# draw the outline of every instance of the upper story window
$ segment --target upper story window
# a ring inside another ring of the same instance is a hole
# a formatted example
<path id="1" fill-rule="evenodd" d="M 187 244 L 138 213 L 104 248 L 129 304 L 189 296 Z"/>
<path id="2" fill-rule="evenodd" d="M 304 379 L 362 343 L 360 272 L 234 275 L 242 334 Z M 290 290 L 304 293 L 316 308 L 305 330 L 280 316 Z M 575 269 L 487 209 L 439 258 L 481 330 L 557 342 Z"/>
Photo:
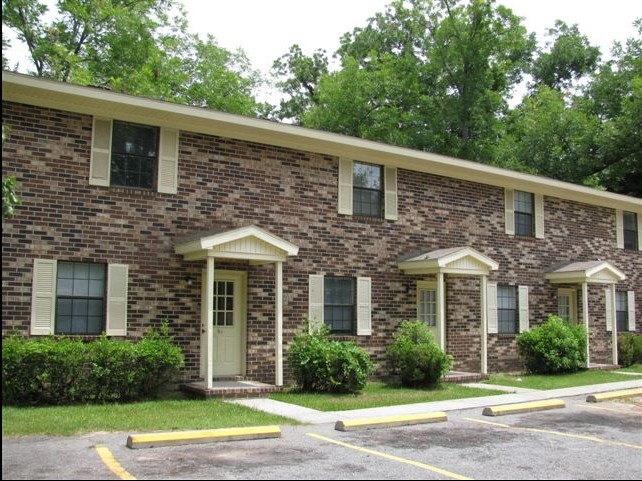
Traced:
<path id="1" fill-rule="evenodd" d="M 633 212 L 623 211 L 623 235 L 624 249 L 634 250 L 638 250 L 638 221 L 637 214 Z"/>
<path id="2" fill-rule="evenodd" d="M 525 236 L 534 236 L 534 195 L 531 193 L 519 191 L 515 191 L 514 205 L 515 225 L 515 234 Z"/>
<path id="3" fill-rule="evenodd" d="M 397 168 L 355 161 L 343 158 L 339 160 L 338 184 L 338 214 L 362 216 L 397 220 Z"/>
<path id="4" fill-rule="evenodd" d="M 505 188 L 505 230 L 507 234 L 529 237 L 544 238 L 544 202 L 543 195 L 522 191 Z"/>
<path id="5" fill-rule="evenodd" d="M 179 134 L 177 130 L 116 120 L 104 119 L 95 117 L 93 123 L 91 156 L 90 163 L 89 184 L 100 186 L 122 186 L 140 189 L 156 190 L 161 193 L 177 194 L 178 178 L 178 156 Z"/>
<path id="6" fill-rule="evenodd" d="M 357 215 L 375 217 L 383 217 L 383 210 L 382 206 L 383 194 L 383 179 L 382 168 L 380 165 L 376 165 L 354 162 L 353 167 L 353 214 Z"/>
<path id="7" fill-rule="evenodd" d="M 149 126 L 118 121 L 114 120 L 113 125 L 111 159 L 111 185 L 150 189 L 154 187 L 155 176 L 157 167 L 159 132 L 158 128 Z"/>

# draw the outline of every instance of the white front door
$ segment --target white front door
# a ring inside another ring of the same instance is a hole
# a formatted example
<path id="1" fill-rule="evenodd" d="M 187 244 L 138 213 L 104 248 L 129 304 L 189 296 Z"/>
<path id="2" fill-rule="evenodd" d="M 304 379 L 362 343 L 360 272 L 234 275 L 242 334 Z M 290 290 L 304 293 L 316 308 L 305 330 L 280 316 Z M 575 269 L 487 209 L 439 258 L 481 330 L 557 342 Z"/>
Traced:
<path id="1" fill-rule="evenodd" d="M 214 376 L 235 376 L 244 374 L 244 336 L 246 321 L 246 273 L 239 271 L 231 271 L 215 270 L 214 275 L 213 314 L 212 318 L 213 342 L 213 364 L 212 368 Z M 201 343 L 202 349 L 206 344 L 204 338 Z M 202 352 L 201 359 L 206 357 Z"/>

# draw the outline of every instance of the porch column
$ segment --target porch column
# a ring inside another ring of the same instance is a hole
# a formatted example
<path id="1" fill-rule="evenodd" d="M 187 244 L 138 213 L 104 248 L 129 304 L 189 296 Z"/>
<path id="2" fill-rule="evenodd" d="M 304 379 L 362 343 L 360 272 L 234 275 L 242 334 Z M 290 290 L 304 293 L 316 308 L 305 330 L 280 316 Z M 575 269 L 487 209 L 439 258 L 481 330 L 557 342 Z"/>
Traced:
<path id="1" fill-rule="evenodd" d="M 437 274 L 437 310 L 439 318 L 439 345 L 441 350 L 445 352 L 445 323 L 446 315 L 445 317 L 446 307 L 445 299 L 444 278 L 444 274 L 440 270 Z"/>
<path id="2" fill-rule="evenodd" d="M 276 337 L 275 341 L 276 349 L 275 358 L 276 356 L 275 377 L 275 386 L 283 386 L 283 342 L 282 338 L 283 332 L 283 275 L 282 270 L 283 262 L 277 261 L 275 264 L 275 303 Z"/>
<path id="3" fill-rule="evenodd" d="M 611 306 L 613 306 L 612 333 L 612 364 L 618 364 L 617 339 L 617 317 L 616 310 L 617 312 L 616 301 L 616 295 L 615 284 L 611 284 L 609 294 L 611 297 Z"/>
<path id="4" fill-rule="evenodd" d="M 589 367 L 590 361 L 590 348 L 589 321 L 588 298 L 588 285 L 585 281 L 582 284 L 582 306 L 584 323 L 585 325 L 587 342 L 586 349 L 587 368 Z"/>
<path id="5" fill-rule="evenodd" d="M 487 366 L 487 275 L 480 275 L 480 293 L 481 315 L 481 370 L 482 374 L 487 374 L 488 369 Z"/>
<path id="6" fill-rule="evenodd" d="M 205 354 L 205 367 L 204 371 L 206 388 L 211 389 L 213 386 L 213 314 L 214 307 L 213 303 L 214 287 L 214 258 L 207 256 L 206 283 L 206 295 L 204 300 L 206 312 L 205 324 L 206 348 L 206 353 L 201 352 L 201 355 Z"/>

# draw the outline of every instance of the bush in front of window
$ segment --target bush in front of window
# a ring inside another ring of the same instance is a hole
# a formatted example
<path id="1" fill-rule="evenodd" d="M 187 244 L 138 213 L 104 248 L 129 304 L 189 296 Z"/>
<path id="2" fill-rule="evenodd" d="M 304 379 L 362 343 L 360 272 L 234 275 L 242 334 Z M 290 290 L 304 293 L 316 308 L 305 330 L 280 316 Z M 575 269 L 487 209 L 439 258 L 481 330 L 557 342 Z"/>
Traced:
<path id="1" fill-rule="evenodd" d="M 442 378 L 451 368 L 453 360 L 452 356 L 444 353 L 442 349 L 438 346 L 428 325 L 424 322 L 403 320 L 397 330 L 393 335 L 394 340 L 387 350 L 387 356 L 392 368 L 392 373 L 400 378 L 402 386 L 409 387 L 432 387 L 438 385 Z"/>
<path id="2" fill-rule="evenodd" d="M 642 335 L 631 333 L 623 333 L 618 335 L 618 364 L 623 367 L 628 367 L 634 364 L 642 364 Z"/>
<path id="3" fill-rule="evenodd" d="M 518 351 L 528 372 L 536 374 L 549 374 L 575 372 L 586 367 L 586 331 L 583 325 L 579 324 L 575 325 L 555 315 L 550 315 L 544 323 L 520 334 L 517 338 Z"/>
<path id="4" fill-rule="evenodd" d="M 2 400 L 5 405 L 61 405 L 81 403 L 93 403 L 122 402 L 153 398 L 157 396 L 163 386 L 174 378 L 183 362 L 183 354 L 167 334 L 167 328 L 164 324 L 159 331 L 150 329 L 140 341 L 112 340 L 103 335 L 100 339 L 90 342 L 65 337 L 27 338 L 12 335 L 2 341 Z"/>
<path id="5" fill-rule="evenodd" d="M 297 388 L 303 391 L 309 392 L 355 393 L 364 389 L 369 376 L 374 372 L 375 367 L 367 352 L 353 342 L 332 340 L 328 338 L 329 329 L 325 324 L 316 330 L 297 334 L 288 350 L 288 359 Z"/>

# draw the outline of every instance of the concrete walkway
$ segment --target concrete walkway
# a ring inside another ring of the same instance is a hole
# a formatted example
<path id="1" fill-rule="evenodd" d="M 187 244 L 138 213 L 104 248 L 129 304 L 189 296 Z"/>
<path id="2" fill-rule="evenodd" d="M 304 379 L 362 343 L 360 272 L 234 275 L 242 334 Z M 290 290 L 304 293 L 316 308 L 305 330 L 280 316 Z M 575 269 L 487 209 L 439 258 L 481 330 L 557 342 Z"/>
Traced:
<path id="1" fill-rule="evenodd" d="M 392 406 L 353 410 L 325 412 L 264 398 L 239 399 L 228 401 L 256 409 L 294 419 L 302 423 L 313 424 L 334 423 L 339 419 L 347 420 L 406 415 L 438 411 L 454 411 L 517 403 L 578 396 L 636 388 L 642 388 L 642 379 L 637 379 L 618 382 L 550 390 L 536 390 L 476 383 L 463 385 L 511 392 L 510 393 L 483 397 Z"/>

